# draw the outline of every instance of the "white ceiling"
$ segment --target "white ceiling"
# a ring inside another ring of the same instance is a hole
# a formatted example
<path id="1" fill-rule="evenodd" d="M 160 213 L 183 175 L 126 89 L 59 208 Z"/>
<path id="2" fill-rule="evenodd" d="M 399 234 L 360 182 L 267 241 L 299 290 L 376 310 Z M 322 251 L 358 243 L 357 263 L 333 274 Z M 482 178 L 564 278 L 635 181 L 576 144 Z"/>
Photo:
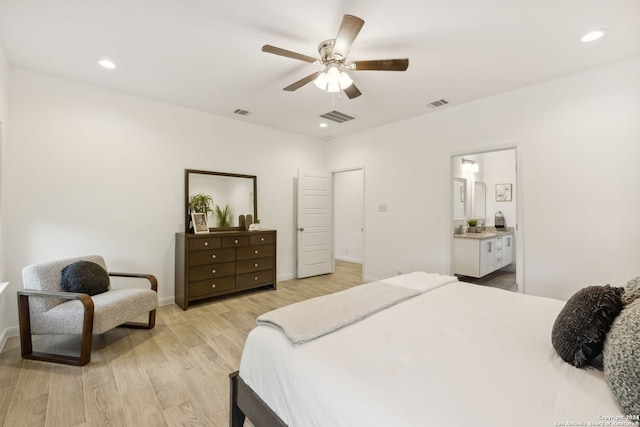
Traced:
<path id="1" fill-rule="evenodd" d="M 342 135 L 434 111 L 428 104 L 443 97 L 451 103 L 446 108 L 539 82 L 640 55 L 640 0 L 326 0 L 322 1 L 268 0 L 0 0 L 0 41 L 11 65 L 60 76 L 240 120 L 322 138 Z M 316 57 L 319 42 L 335 37 L 342 18 L 348 12 L 366 21 L 348 56 L 347 60 L 410 58 L 407 72 L 359 71 L 350 74 L 363 95 L 350 101 L 344 94 L 333 103 L 332 96 L 309 84 L 293 93 L 281 89 L 322 67 L 260 51 L 264 43 Z M 358 119 L 340 124 L 330 122 L 326 129 L 319 128 L 320 115 L 336 109 Z M 608 28 L 607 36 L 588 45 L 579 41 L 585 32 L 599 28 Z M 96 62 L 106 56 L 118 64 L 117 70 L 102 69 Z M 232 114 L 238 108 L 251 111 L 250 117 Z"/>

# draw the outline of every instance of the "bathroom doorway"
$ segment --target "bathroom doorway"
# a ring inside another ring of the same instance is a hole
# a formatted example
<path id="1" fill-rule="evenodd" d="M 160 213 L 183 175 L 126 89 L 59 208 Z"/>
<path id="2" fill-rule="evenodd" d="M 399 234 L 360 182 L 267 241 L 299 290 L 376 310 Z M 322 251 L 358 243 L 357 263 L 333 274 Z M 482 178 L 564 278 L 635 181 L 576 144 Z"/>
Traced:
<path id="1" fill-rule="evenodd" d="M 517 148 L 506 149 L 451 156 L 451 209 L 452 215 L 451 266 L 452 272 L 462 281 L 524 293 L 521 236 L 519 229 L 518 198 L 522 196 L 518 190 Z"/>
<path id="2" fill-rule="evenodd" d="M 358 167 L 343 169 L 332 172 L 333 178 L 333 196 L 334 270 L 348 271 L 353 276 L 359 275 L 359 280 L 364 281 L 364 167 Z"/>

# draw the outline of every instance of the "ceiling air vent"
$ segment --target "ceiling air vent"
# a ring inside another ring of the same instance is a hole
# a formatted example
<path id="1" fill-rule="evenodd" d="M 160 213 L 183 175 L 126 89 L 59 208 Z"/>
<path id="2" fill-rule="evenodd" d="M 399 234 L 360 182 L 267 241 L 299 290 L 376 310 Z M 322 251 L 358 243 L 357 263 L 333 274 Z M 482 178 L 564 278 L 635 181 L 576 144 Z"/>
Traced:
<path id="1" fill-rule="evenodd" d="M 444 99 L 441 99 L 430 103 L 429 106 L 433 108 L 435 108 L 448 104 L 449 102 Z"/>
<path id="2" fill-rule="evenodd" d="M 236 114 L 238 114 L 244 116 L 248 116 L 252 114 L 252 113 L 246 110 L 241 109 L 237 109 L 233 112 Z"/>
<path id="3" fill-rule="evenodd" d="M 355 119 L 356 118 L 348 115 L 334 110 L 334 111 L 329 112 L 319 116 L 321 117 L 339 123 L 341 123 Z"/>

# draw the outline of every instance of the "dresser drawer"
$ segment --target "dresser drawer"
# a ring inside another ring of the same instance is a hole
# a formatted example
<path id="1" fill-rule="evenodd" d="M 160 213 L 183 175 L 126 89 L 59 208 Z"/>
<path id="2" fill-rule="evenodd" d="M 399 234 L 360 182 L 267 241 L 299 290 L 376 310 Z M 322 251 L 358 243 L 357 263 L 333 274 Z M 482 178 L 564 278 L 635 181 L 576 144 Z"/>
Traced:
<path id="1" fill-rule="evenodd" d="M 269 269 L 273 269 L 274 264 L 273 257 L 265 257 L 263 258 L 259 258 L 247 260 L 238 261 L 237 264 L 236 273 L 240 274 Z"/>
<path id="2" fill-rule="evenodd" d="M 221 248 L 221 237 L 207 237 L 205 238 L 195 238 L 189 239 L 189 250 L 194 251 L 212 249 Z"/>
<path id="3" fill-rule="evenodd" d="M 189 286 L 189 298 L 196 298 L 216 294 L 222 292 L 226 292 L 235 289 L 235 275 L 213 279 L 191 282 Z"/>
<path id="4" fill-rule="evenodd" d="M 261 245 L 259 246 L 251 246 L 238 249 L 236 255 L 236 260 L 243 260 L 257 258 L 265 257 L 274 256 L 274 245 Z"/>
<path id="5" fill-rule="evenodd" d="M 250 287 L 273 283 L 274 281 L 274 269 L 268 270 L 260 271 L 238 275 L 236 277 L 236 288 Z"/>
<path id="6" fill-rule="evenodd" d="M 189 265 L 193 266 L 217 263 L 235 261 L 235 251 L 232 247 L 227 249 L 218 249 L 202 251 L 195 251 L 189 254 Z"/>
<path id="7" fill-rule="evenodd" d="M 252 235 L 250 237 L 250 245 L 253 246 L 258 245 L 273 244 L 274 242 L 274 234 L 272 233 L 264 233 L 266 234 L 262 234 Z"/>
<path id="8" fill-rule="evenodd" d="M 235 274 L 235 262 L 226 262 L 228 263 L 212 264 L 202 266 L 190 267 L 189 270 L 189 282 L 233 275 Z"/>
<path id="9" fill-rule="evenodd" d="M 243 236 L 232 236 L 222 237 L 222 248 L 240 247 L 244 247 L 249 246 L 249 239 L 250 241 L 248 234 Z"/>

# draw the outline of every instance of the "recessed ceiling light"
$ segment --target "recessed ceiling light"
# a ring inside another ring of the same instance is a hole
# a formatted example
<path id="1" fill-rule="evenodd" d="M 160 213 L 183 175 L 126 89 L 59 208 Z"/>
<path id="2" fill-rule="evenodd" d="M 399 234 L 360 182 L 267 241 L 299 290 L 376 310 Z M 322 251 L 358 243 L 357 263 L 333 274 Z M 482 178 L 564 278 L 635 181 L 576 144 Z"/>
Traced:
<path id="1" fill-rule="evenodd" d="M 598 29 L 600 30 L 595 30 L 588 33 L 583 36 L 581 40 L 583 42 L 589 42 L 594 41 L 600 38 L 605 34 L 606 30 L 604 29 Z"/>
<path id="2" fill-rule="evenodd" d="M 320 123 L 319 125 L 321 128 L 325 128 L 328 127 L 328 124 L 323 122 L 324 123 Z"/>
<path id="3" fill-rule="evenodd" d="M 115 63 L 112 61 L 108 59 L 103 59 L 98 62 L 102 67 L 109 69 L 115 69 L 116 67 Z"/>

